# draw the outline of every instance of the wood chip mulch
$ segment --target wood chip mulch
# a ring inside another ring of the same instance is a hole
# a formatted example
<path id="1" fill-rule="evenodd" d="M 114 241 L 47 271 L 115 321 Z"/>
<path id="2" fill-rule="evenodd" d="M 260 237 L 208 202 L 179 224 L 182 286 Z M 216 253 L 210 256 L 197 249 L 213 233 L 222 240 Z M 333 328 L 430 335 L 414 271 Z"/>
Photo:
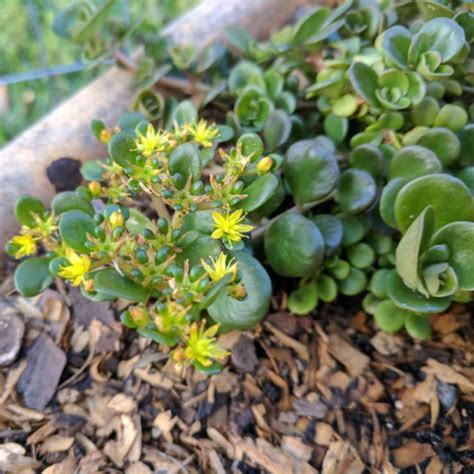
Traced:
<path id="1" fill-rule="evenodd" d="M 323 307 L 314 318 L 296 317 L 278 309 L 275 301 L 273 312 L 254 332 L 232 332 L 221 337 L 221 344 L 234 350 L 220 375 L 207 378 L 195 372 L 178 373 L 156 345 L 123 328 L 115 316 L 120 308 L 89 303 L 76 291 L 60 287 L 32 300 L 10 295 L 12 280 L 7 276 L 0 289 L 0 321 L 14 321 L 13 329 L 0 326 L 0 351 L 11 351 L 0 370 L 0 472 L 67 474 L 112 473 L 258 473 L 307 474 L 319 472 L 328 474 L 391 473 L 474 473 L 474 404 L 473 329 L 469 307 L 456 306 L 447 314 L 434 316 L 435 338 L 421 345 L 404 336 L 379 333 L 352 300 L 339 307 Z M 17 326 L 24 322 L 24 334 Z"/>

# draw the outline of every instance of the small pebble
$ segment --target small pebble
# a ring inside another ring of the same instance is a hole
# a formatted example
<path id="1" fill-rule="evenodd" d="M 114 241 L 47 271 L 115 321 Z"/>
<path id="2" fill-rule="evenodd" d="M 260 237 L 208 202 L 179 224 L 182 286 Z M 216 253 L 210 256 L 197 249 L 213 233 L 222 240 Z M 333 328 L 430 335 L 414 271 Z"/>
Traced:
<path id="1" fill-rule="evenodd" d="M 24 331 L 24 324 L 21 318 L 13 314 L 9 314 L 0 316 L 0 366 L 5 366 L 11 364 L 16 358 L 20 350 Z"/>

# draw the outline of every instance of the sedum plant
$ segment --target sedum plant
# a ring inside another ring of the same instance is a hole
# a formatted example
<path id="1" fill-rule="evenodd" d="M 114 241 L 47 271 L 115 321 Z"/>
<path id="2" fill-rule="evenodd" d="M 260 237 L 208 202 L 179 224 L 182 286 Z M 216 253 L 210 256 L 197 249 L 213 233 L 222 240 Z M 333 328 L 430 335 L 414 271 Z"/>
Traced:
<path id="1" fill-rule="evenodd" d="M 272 295 L 271 279 L 288 279 L 288 309 L 297 315 L 310 313 L 323 303 L 337 303 L 339 295 L 358 299 L 380 329 L 393 333 L 404 328 L 413 337 L 426 340 L 430 335 L 429 314 L 447 311 L 452 302 L 470 302 L 474 288 L 474 108 L 469 104 L 474 91 L 474 10 L 470 1 L 424 0 L 399 5 L 388 0 L 380 2 L 344 0 L 336 9 L 318 6 L 293 25 L 287 26 L 262 43 L 237 26 L 227 30 L 229 41 L 240 53 L 238 59 L 216 46 L 197 56 L 191 48 L 169 48 L 159 35 L 145 34 L 145 55 L 134 71 L 143 89 L 135 100 L 134 111 L 125 115 L 113 129 L 96 120 L 91 127 L 97 138 L 108 145 L 108 158 L 84 164 L 82 172 L 89 185 L 57 195 L 49 210 L 33 196 L 22 196 L 15 207 L 23 229 L 7 246 L 8 253 L 17 258 L 29 257 L 17 267 L 15 278 L 18 291 L 25 296 L 35 296 L 61 277 L 94 301 L 122 299 L 130 303 L 122 317 L 123 323 L 156 342 L 171 348 L 172 357 L 180 367 L 190 365 L 206 373 L 215 373 L 227 352 L 217 347 L 218 332 L 253 328 L 267 313 Z M 182 80 L 184 74 L 199 82 L 192 101 L 162 96 L 152 85 L 168 72 Z"/>

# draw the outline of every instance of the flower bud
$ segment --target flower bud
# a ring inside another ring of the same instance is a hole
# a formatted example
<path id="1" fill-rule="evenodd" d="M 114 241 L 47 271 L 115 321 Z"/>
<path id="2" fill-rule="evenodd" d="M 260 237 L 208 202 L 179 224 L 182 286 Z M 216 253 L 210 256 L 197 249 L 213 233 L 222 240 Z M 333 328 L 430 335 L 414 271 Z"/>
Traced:
<path id="1" fill-rule="evenodd" d="M 96 197 L 96 196 L 100 195 L 102 189 L 101 184 L 97 181 L 94 181 L 90 182 L 88 187 L 90 192 L 91 192 L 92 196 Z"/>
<path id="2" fill-rule="evenodd" d="M 261 159 L 256 166 L 257 175 L 258 174 L 264 174 L 268 172 L 272 168 L 273 164 L 273 160 L 269 157 L 268 156 Z"/>
<path id="3" fill-rule="evenodd" d="M 123 227 L 124 223 L 124 218 L 121 212 L 119 211 L 115 211 L 110 215 L 109 220 L 109 224 L 112 230 L 113 230 L 119 227 Z"/>
<path id="4" fill-rule="evenodd" d="M 108 144 L 112 136 L 111 131 L 105 128 L 101 130 L 100 135 L 100 141 L 105 144 Z"/>
<path id="5" fill-rule="evenodd" d="M 147 326 L 150 320 L 150 315 L 147 309 L 142 307 L 137 306 L 133 306 L 129 311 L 130 317 L 133 321 L 138 327 L 142 327 Z"/>

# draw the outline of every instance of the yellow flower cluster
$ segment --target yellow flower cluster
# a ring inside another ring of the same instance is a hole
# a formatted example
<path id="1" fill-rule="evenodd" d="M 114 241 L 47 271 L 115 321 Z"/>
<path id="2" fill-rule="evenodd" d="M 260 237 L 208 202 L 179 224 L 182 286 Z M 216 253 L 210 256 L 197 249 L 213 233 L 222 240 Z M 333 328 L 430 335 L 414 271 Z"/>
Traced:
<path id="1" fill-rule="evenodd" d="M 148 126 L 145 135 L 139 132 L 135 141 L 136 145 L 136 150 L 140 152 L 144 156 L 148 158 L 154 154 L 158 152 L 164 151 L 170 142 L 170 138 L 168 132 L 159 130 L 155 131 L 155 130 L 152 124 L 148 124 Z"/>
<path id="2" fill-rule="evenodd" d="M 232 280 L 234 280 L 237 274 L 237 264 L 233 258 L 227 264 L 227 255 L 221 252 L 217 259 L 210 258 L 212 264 L 207 264 L 202 258 L 201 263 L 207 274 L 213 282 L 219 282 L 222 278 L 228 274 L 232 274 Z"/>
<path id="3" fill-rule="evenodd" d="M 70 280 L 73 286 L 78 286 L 85 281 L 85 275 L 89 272 L 91 265 L 89 257 L 85 255 L 80 255 L 76 253 L 72 250 L 68 249 L 66 252 L 66 256 L 69 262 L 69 265 L 62 265 L 58 275 L 59 276 L 67 280 Z"/>
<path id="4" fill-rule="evenodd" d="M 29 256 L 37 252 L 37 246 L 35 238 L 29 233 L 24 234 L 15 236 L 10 240 L 15 248 L 14 256 L 17 260 L 23 257 Z"/>
<path id="5" fill-rule="evenodd" d="M 198 122 L 193 124 L 189 124 L 184 127 L 187 133 L 191 135 L 195 141 L 204 147 L 207 148 L 211 147 L 213 143 L 212 141 L 219 136 L 219 129 L 215 124 L 208 125 L 207 120 L 202 119 Z"/>
<path id="6" fill-rule="evenodd" d="M 232 213 L 228 212 L 224 214 L 220 212 L 213 212 L 212 217 L 214 221 L 214 225 L 215 229 L 211 235 L 212 239 L 222 239 L 230 245 L 240 242 L 245 237 L 244 233 L 249 232 L 253 229 L 253 225 L 242 224 L 242 222 L 245 218 L 242 208 Z"/>

